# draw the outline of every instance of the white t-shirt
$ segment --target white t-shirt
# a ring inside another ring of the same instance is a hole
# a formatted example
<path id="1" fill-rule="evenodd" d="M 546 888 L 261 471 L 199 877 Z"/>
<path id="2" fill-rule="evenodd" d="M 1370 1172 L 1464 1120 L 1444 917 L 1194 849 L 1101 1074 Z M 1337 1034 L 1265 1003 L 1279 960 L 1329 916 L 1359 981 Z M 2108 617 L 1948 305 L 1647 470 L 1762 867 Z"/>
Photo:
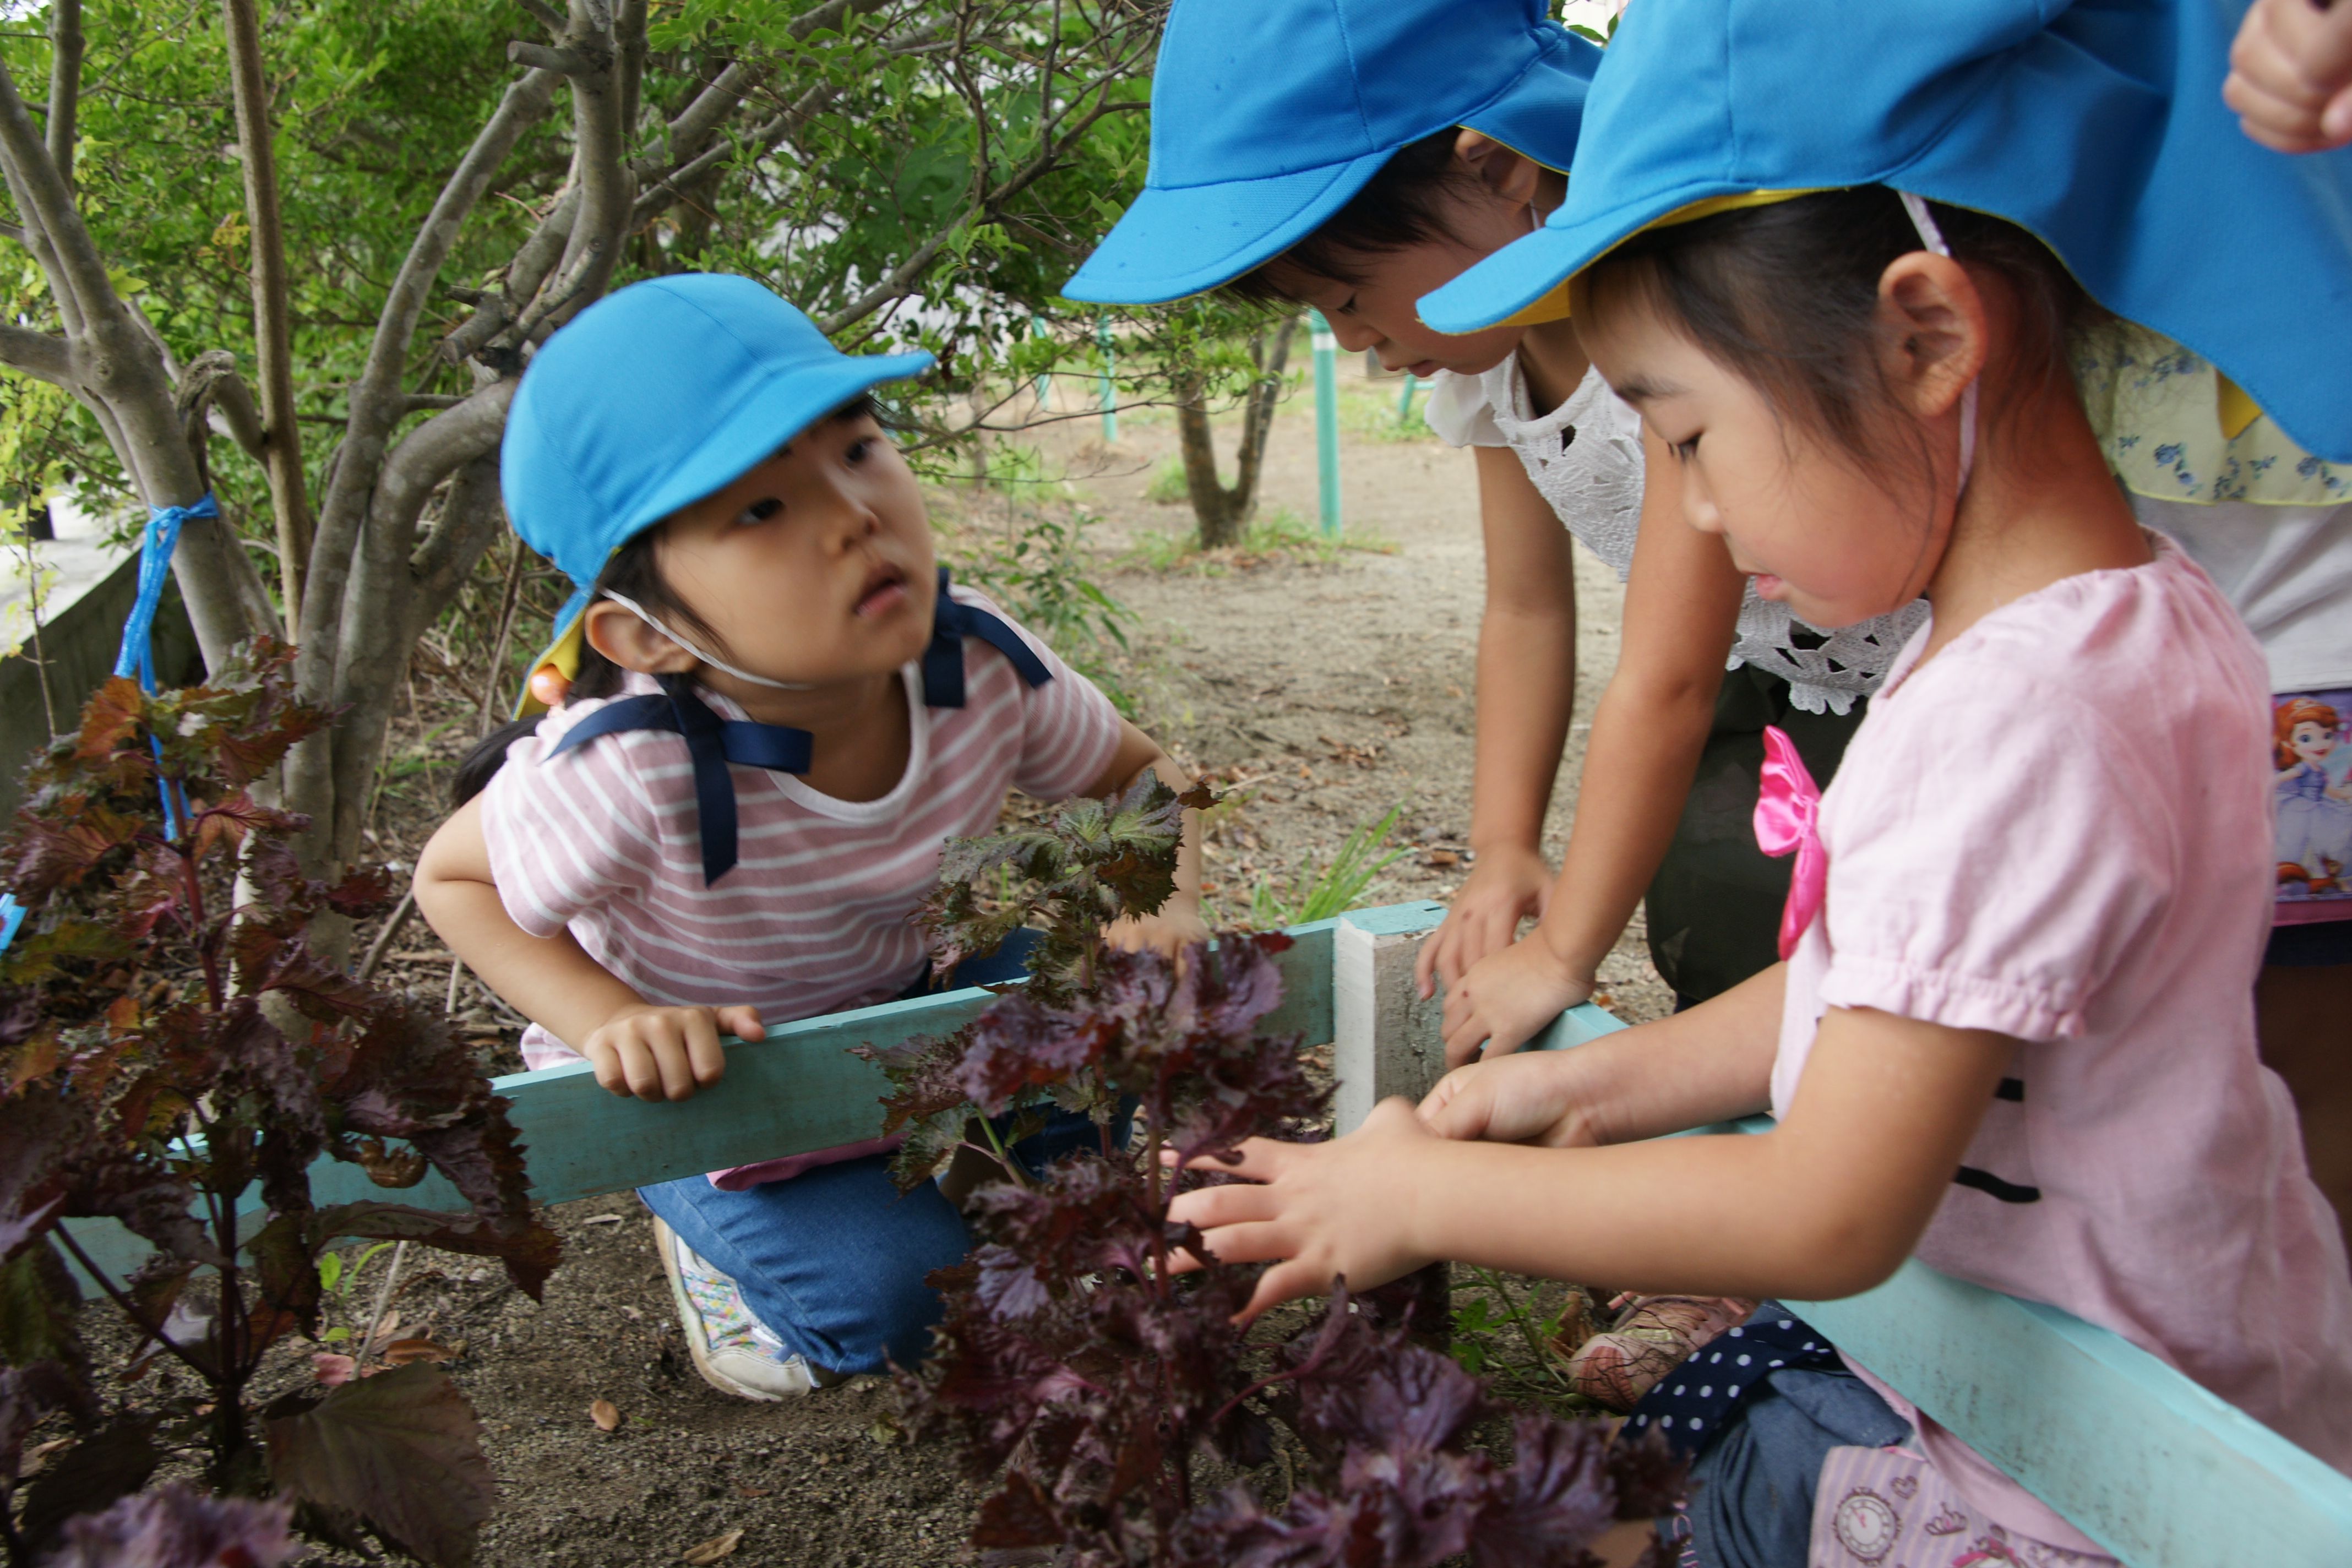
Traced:
<path id="1" fill-rule="evenodd" d="M 1515 353 L 1478 377 L 1439 371 L 1423 416 L 1433 431 L 1451 446 L 1508 447 L 1517 455 L 1531 481 L 1570 531 L 1625 581 L 1633 558 L 1642 502 L 1643 469 L 1639 413 L 1615 396 L 1595 368 L 1558 408 L 1538 416 Z M 1727 668 L 1753 665 L 1789 681 L 1793 703 L 1803 711 L 1847 713 L 1855 699 L 1874 690 L 1908 637 L 1926 620 L 1927 605 L 1918 601 L 1898 612 L 1833 631 L 1821 631 L 1793 618 L 1785 605 L 1760 598 L 1748 588 Z"/>
<path id="2" fill-rule="evenodd" d="M 2221 587 L 2262 646 L 2268 661 L 2272 690 L 2283 693 L 2352 686 L 2352 504 L 2294 507 L 2231 500 L 2202 504 L 2158 500 L 2134 493 L 2130 498 L 2140 522 L 2173 539 Z"/>

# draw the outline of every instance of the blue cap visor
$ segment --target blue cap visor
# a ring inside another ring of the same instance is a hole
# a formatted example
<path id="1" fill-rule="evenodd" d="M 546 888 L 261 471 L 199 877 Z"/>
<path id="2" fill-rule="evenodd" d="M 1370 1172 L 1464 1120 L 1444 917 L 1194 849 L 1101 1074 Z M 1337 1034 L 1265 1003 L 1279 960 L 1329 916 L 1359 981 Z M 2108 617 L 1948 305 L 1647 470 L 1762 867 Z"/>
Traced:
<path id="1" fill-rule="evenodd" d="M 1386 149 L 1340 163 L 1262 178 L 1182 188 L 1146 188 L 1061 292 L 1066 299 L 1093 303 L 1136 305 L 1167 302 L 1218 287 L 1271 259 L 1309 235 L 1345 205 L 1397 150 Z"/>
<path id="2" fill-rule="evenodd" d="M 1458 335 L 1477 331 L 1520 317 L 1618 244 L 1686 207 L 1714 198 L 1748 194 L 1737 186 L 1714 182 L 1664 195 L 1645 191 L 1638 201 L 1587 216 L 1564 228 L 1547 225 L 1501 248 L 1417 301 L 1416 310 L 1424 323 L 1441 332 Z"/>
<path id="3" fill-rule="evenodd" d="M 619 533 L 623 539 L 733 482 L 825 416 L 880 384 L 921 374 L 936 362 L 929 353 L 918 352 L 900 354 L 840 358 L 831 364 L 791 366 L 757 384 L 716 423 L 709 436 L 656 486 L 628 509 Z"/>
<path id="4" fill-rule="evenodd" d="M 1174 188 L 1148 186 L 1062 290 L 1065 298 L 1090 303 L 1137 305 L 1163 303 L 1219 287 L 1269 261 L 1309 236 L 1340 210 L 1405 143 L 1458 124 L 1480 132 L 1547 167 L 1565 172 L 1573 158 L 1591 71 L 1591 47 L 1562 32 L 1502 92 L 1467 112 L 1443 117 L 1406 141 L 1339 163 L 1261 178 Z"/>

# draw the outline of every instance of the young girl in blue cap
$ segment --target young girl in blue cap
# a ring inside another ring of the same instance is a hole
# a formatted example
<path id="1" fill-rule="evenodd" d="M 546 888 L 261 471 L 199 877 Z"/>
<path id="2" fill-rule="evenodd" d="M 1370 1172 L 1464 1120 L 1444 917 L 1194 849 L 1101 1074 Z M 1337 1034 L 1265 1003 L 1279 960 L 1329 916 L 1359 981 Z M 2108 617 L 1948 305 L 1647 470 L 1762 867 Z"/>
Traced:
<path id="1" fill-rule="evenodd" d="M 1675 466 L 1643 448 L 1638 413 L 1611 392 L 1567 318 L 1444 334 L 1419 320 L 1418 298 L 1517 239 L 1561 204 L 1599 50 L 1549 20 L 1537 0 L 1177 0 L 1154 70 L 1151 170 L 1144 192 L 1065 289 L 1074 299 L 1157 303 L 1205 289 L 1318 306 L 1343 345 L 1434 381 L 1427 418 L 1445 441 L 1475 449 L 1487 585 L 1477 660 L 1472 872 L 1418 958 L 1423 995 L 1444 984 L 1448 1061 L 1511 1050 L 1592 991 L 1599 968 L 1644 898 L 1648 944 L 1657 968 L 1685 1004 L 1716 994 L 1769 964 L 1788 867 L 1759 853 L 1746 828 L 1768 723 L 1783 727 L 1819 777 L 1829 777 L 1873 690 L 1925 606 L 1822 633 L 1747 588 L 1718 543 L 1676 524 Z M 1571 834 L 1556 879 L 1541 851 L 1543 825 L 1575 704 L 1577 622 L 1571 534 L 1627 583 L 1620 660 L 1593 717 Z M 1754 1303 L 1675 1296 L 1629 1304 L 1618 1333 L 1593 1340 L 1576 1372 L 1584 1392 L 1616 1405 L 1638 1396 L 1657 1348 L 1720 1332 Z M 1542 922 L 1515 945 L 1522 919 Z"/>
<path id="2" fill-rule="evenodd" d="M 494 737 L 490 779 L 430 840 L 417 870 L 418 906 L 467 966 L 532 1021 L 521 1048 L 534 1068 L 585 1057 L 606 1089 L 648 1100 L 685 1100 L 723 1075 L 722 1033 L 757 1041 L 765 1025 L 887 1001 L 924 987 L 929 959 L 909 916 L 935 882 L 944 840 L 992 830 L 1010 786 L 1045 799 L 1124 789 L 1148 769 L 1181 788 L 1181 769 L 1053 652 L 937 566 L 916 479 L 876 418 L 870 390 L 928 367 L 929 355 L 845 357 L 794 308 L 750 279 L 691 275 L 639 283 L 591 308 L 548 342 L 521 380 L 503 442 L 501 485 L 516 531 L 579 584 L 531 690 L 562 705 L 522 734 Z M 717 1388 L 755 1399 L 805 1392 L 821 1381 L 919 1360 L 939 1308 L 923 1278 L 966 1252 L 961 1218 L 932 1184 L 900 1198 L 877 1141 L 643 1188 L 696 1364 Z M 1197 841 L 1188 825 L 1176 893 L 1164 910 L 1114 934 L 1173 951 L 1199 938 Z M 1038 1161 L 1097 1135 L 1083 1117 L 1066 1117 L 1015 1152 Z M 1002 958 L 995 973 L 961 972 L 961 984 L 1012 978 L 1019 965 Z"/>
<path id="3" fill-rule="evenodd" d="M 1434 324 L 1465 330 L 1563 294 L 1605 374 L 1678 463 L 1683 520 L 1722 542 L 1759 590 L 1816 625 L 1845 626 L 1925 596 L 1933 614 L 1904 650 L 1826 793 L 1772 734 L 1756 831 L 1795 862 L 1778 965 L 1699 1007 L 1568 1052 L 1509 1057 L 1455 1070 L 1416 1112 L 1395 1100 L 1331 1144 L 1245 1144 L 1236 1183 L 1184 1194 L 1172 1209 L 1228 1261 L 1271 1260 L 1251 1310 L 1346 1279 L 1360 1289 L 1443 1257 L 1559 1278 L 1811 1300 L 1865 1290 L 1908 1259 L 2063 1310 L 2125 1336 L 2339 1469 L 2352 1468 L 2352 1278 L 2333 1218 L 2306 1173 L 2290 1101 L 2256 1056 L 2252 1000 L 2273 881 L 2269 684 L 2261 654 L 2213 583 L 2171 543 L 2142 529 L 2113 480 L 2067 363 L 2068 331 L 2096 307 L 2214 350 L 2230 375 L 2313 452 L 2352 457 L 2352 364 L 2285 327 L 2343 289 L 2348 258 L 2326 205 L 2221 120 L 2220 20 L 2196 0 L 2147 0 L 2059 13 L 2024 1 L 1958 11 L 1930 0 L 1643 0 L 1612 46 L 1567 203 L 1544 228 L 1422 303 Z M 1884 1383 L 1771 1303 L 1650 1393 L 1632 1421 L 1696 1455 L 1685 1561 L 1714 1567 L 2111 1563 L 2095 1542 Z M 1771 1131 L 1657 1140 L 1769 1107 Z M 2248 220 L 2218 236 L 2207 217 L 2225 195 Z"/>
<path id="4" fill-rule="evenodd" d="M 1656 967 L 1685 1003 L 1713 995 L 1769 964 L 1787 868 L 1759 854 L 1744 828 L 1767 723 L 1780 723 L 1824 778 L 1922 606 L 1826 633 L 1748 590 L 1715 541 L 1640 520 L 1675 513 L 1674 466 L 1644 458 L 1638 417 L 1593 371 L 1572 321 L 1506 322 L 1452 336 L 1420 321 L 1416 300 L 1529 230 L 1561 203 L 1599 50 L 1548 20 L 1539 0 L 1177 0 L 1153 77 L 1152 168 L 1145 192 L 1065 289 L 1074 298 L 1137 304 L 1208 289 L 1317 306 L 1343 344 L 1435 381 L 1426 417 L 1444 440 L 1476 450 L 1488 590 L 1479 644 L 1472 872 L 1419 961 L 1423 994 L 1445 986 L 1448 1059 L 1511 1050 L 1592 990 L 1599 967 L 1645 897 L 1647 942 Z M 1593 717 L 1571 836 L 1556 879 L 1540 850 L 1543 824 L 1574 707 L 1576 608 L 1570 534 L 1627 582 L 1621 658 Z M 1515 946 L 1519 921 L 1540 915 L 1538 931 Z"/>

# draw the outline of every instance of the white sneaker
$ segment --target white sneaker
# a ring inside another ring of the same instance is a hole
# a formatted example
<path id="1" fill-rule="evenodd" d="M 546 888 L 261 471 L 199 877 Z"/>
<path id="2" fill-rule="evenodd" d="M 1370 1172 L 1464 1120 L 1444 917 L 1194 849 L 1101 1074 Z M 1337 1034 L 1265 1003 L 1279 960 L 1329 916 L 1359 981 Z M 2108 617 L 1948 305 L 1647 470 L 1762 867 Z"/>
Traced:
<path id="1" fill-rule="evenodd" d="M 759 1401 L 776 1401 L 807 1394 L 820 1385 L 820 1375 L 802 1355 L 786 1352 L 779 1338 L 751 1312 L 735 1280 L 702 1258 L 657 1215 L 653 1219 L 655 1238 L 695 1366 L 709 1384 L 731 1395 Z"/>

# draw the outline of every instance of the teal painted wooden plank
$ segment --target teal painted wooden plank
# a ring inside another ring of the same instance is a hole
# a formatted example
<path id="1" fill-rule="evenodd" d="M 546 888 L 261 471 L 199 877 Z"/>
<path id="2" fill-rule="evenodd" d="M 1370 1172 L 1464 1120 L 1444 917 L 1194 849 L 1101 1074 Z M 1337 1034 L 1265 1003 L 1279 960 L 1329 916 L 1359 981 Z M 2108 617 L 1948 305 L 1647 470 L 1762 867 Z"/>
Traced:
<path id="1" fill-rule="evenodd" d="M 1788 1303 L 1861 1363 L 2133 1568 L 2245 1568 L 2248 1564 L 2340 1565 L 2352 1563 L 2352 1477 L 2345 1476 L 2121 1337 L 2045 1304 L 2021 1300 L 1939 1273 L 1914 1258 L 1876 1289 L 1839 1301 Z M 1567 1049 L 1626 1026 L 1589 1005 L 1562 1016 L 1531 1048 Z M 1759 1115 L 1697 1132 L 1762 1132 L 1774 1123 Z"/>
<path id="2" fill-rule="evenodd" d="M 967 990 L 781 1025 L 761 1042 L 728 1045 L 728 1074 L 719 1085 L 683 1103 L 648 1103 L 607 1093 L 580 1063 L 498 1079 L 523 1142 L 537 1201 L 558 1203 L 871 1138 L 879 1131 L 884 1081 L 877 1068 L 846 1053 L 852 1045 L 895 1045 L 918 1035 L 947 1033 L 963 1026 L 990 1002 L 988 992 Z M 1331 1039 L 1331 931 L 1336 920 L 1296 928 L 1293 946 L 1276 960 L 1284 976 L 1285 1000 L 1267 1019 L 1269 1030 L 1299 1033 L 1309 1046 Z M 393 1193 L 372 1185 L 360 1167 L 323 1159 L 311 1171 L 314 1195 L 322 1205 L 377 1197 L 438 1210 L 463 1208 L 462 1199 L 436 1172 L 415 1187 Z M 136 1267 L 148 1250 L 145 1244 L 109 1221 L 72 1221 L 72 1231 L 96 1263 L 119 1276 Z M 1421 901 L 1351 913 L 1348 919 L 1396 929 L 1422 929 L 1439 907 Z M 257 1192 L 247 1194 L 244 1208 L 257 1206 Z"/>

